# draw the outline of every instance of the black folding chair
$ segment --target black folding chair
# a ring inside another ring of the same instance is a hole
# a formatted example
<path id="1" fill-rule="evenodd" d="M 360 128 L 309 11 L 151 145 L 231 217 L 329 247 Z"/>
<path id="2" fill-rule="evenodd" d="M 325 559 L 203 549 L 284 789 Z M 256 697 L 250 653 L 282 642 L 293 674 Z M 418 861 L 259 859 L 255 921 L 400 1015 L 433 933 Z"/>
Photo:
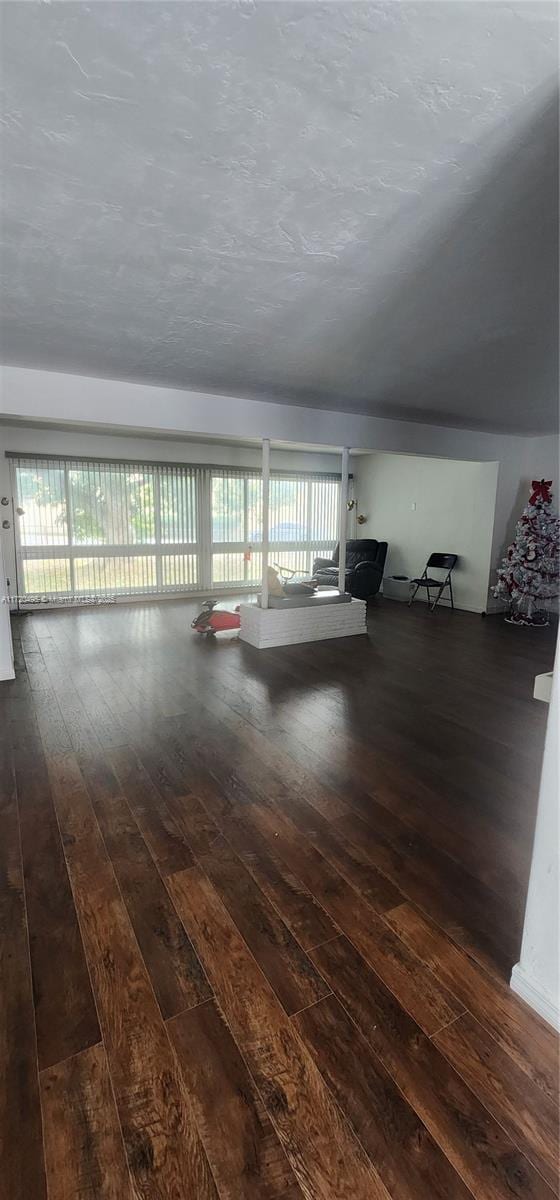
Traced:
<path id="1" fill-rule="evenodd" d="M 421 578 L 412 579 L 411 583 L 416 585 L 415 589 L 410 598 L 409 603 L 410 607 L 420 587 L 426 588 L 428 597 L 428 604 L 433 612 L 445 589 L 449 588 L 449 599 L 452 609 L 454 609 L 451 574 L 459 558 L 456 554 L 443 553 L 431 553 Z M 443 580 L 428 576 L 428 568 L 444 570 L 446 573 Z M 437 593 L 435 600 L 431 604 L 431 589 L 435 589 Z"/>

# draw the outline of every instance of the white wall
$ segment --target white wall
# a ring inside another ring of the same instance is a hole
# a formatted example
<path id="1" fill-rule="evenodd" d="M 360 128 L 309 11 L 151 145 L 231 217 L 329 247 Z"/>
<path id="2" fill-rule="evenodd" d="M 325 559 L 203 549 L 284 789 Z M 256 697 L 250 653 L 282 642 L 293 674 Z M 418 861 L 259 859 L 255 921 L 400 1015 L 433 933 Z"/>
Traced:
<path id="1" fill-rule="evenodd" d="M 432 551 L 458 553 L 459 562 L 453 574 L 455 606 L 477 612 L 485 611 L 490 566 L 498 469 L 498 463 L 476 463 L 392 454 L 373 454 L 356 459 L 355 484 L 358 511 L 367 516 L 367 523 L 360 528 L 363 535 L 389 541 L 386 574 L 419 575 Z M 422 588 L 416 599 L 428 600 Z"/>
<path id="2" fill-rule="evenodd" d="M 560 1003 L 559 920 L 560 898 L 559 864 L 560 824 L 560 797 L 558 773 L 560 716 L 558 654 L 557 655 L 546 737 L 539 795 L 539 800 L 520 960 L 512 972 L 511 987 L 556 1028 L 560 1028 Z"/>
<path id="3" fill-rule="evenodd" d="M 6 573 L 3 560 L 2 545 L 0 541 L 0 680 L 4 680 L 14 678 L 14 666 L 8 600 L 8 593 L 6 585 Z M 0 508 L 0 512 L 5 511 Z"/>
<path id="4" fill-rule="evenodd" d="M 339 411 L 312 409 L 283 404 L 53 372 L 5 366 L 1 370 L 0 415 L 40 420 L 78 421 L 150 430 L 157 436 L 157 430 L 187 434 L 241 438 L 270 438 L 277 441 L 289 441 L 340 447 L 344 445 L 367 450 L 382 450 L 466 459 L 473 461 L 500 461 L 504 457 L 521 454 L 526 438 L 350 414 Z"/>

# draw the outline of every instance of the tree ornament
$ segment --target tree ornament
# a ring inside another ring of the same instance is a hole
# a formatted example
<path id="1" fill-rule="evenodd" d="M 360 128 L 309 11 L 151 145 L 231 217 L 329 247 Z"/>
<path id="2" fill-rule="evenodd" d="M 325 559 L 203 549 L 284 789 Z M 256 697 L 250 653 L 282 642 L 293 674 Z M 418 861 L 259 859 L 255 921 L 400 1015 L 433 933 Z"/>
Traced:
<path id="1" fill-rule="evenodd" d="M 530 498 L 517 524 L 515 537 L 497 572 L 497 582 L 492 589 L 494 596 L 507 602 L 510 607 L 505 619 L 512 624 L 535 625 L 547 625 L 549 617 L 546 603 L 559 594 L 560 562 L 560 520 L 552 511 L 551 480 L 532 481 Z"/>
<path id="2" fill-rule="evenodd" d="M 551 500 L 551 496 L 550 489 L 552 485 L 552 480 L 548 481 L 542 480 L 540 481 L 532 481 L 532 487 L 533 491 L 529 501 L 530 506 L 536 504 L 537 500 L 540 499 L 545 503 L 549 503 Z"/>

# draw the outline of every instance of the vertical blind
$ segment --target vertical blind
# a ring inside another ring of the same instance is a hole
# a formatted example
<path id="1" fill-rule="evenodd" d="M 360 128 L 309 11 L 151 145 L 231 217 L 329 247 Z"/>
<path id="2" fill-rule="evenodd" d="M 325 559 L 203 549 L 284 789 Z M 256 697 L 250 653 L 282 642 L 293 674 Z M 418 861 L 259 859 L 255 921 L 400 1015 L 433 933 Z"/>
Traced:
<path id="1" fill-rule="evenodd" d="M 262 572 L 262 480 L 259 471 L 249 469 L 13 456 L 14 483 L 18 506 L 23 509 L 17 533 L 20 596 L 31 602 L 119 595 L 198 591 L 208 589 L 256 587 Z M 330 553 L 337 539 L 340 480 L 336 475 L 274 472 L 270 481 L 269 560 L 299 572 L 310 573 L 315 556 Z"/>
<path id="2" fill-rule="evenodd" d="M 270 479 L 269 516 L 269 561 L 298 572 L 310 573 L 316 556 L 332 552 L 338 537 L 338 522 L 340 481 L 336 476 L 274 473 Z M 215 586 L 248 585 L 259 581 L 262 574 L 262 480 L 259 473 L 225 469 L 212 471 L 212 581 Z"/>

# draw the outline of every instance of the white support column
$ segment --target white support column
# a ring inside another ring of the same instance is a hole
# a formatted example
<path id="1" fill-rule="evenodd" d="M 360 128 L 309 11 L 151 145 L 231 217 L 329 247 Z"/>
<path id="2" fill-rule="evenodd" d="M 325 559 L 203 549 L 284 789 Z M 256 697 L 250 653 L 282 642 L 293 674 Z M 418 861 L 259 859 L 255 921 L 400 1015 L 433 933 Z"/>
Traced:
<path id="1" fill-rule="evenodd" d="M 341 481 L 340 500 L 339 531 L 339 559 L 338 588 L 339 592 L 345 592 L 346 558 L 347 523 L 348 479 L 348 473 L 349 451 L 345 446 L 342 451 Z"/>
<path id="2" fill-rule="evenodd" d="M 212 484 L 210 468 L 198 473 L 196 485 L 197 511 L 197 523 L 198 565 L 198 587 L 204 591 L 209 590 L 213 587 L 212 580 Z"/>
<path id="3" fill-rule="evenodd" d="M 269 549 L 269 494 L 270 472 L 270 439 L 263 439 L 262 444 L 262 521 L 263 525 L 262 548 L 262 575 L 261 606 L 264 610 L 268 608 L 268 578 L 267 574 Z"/>

